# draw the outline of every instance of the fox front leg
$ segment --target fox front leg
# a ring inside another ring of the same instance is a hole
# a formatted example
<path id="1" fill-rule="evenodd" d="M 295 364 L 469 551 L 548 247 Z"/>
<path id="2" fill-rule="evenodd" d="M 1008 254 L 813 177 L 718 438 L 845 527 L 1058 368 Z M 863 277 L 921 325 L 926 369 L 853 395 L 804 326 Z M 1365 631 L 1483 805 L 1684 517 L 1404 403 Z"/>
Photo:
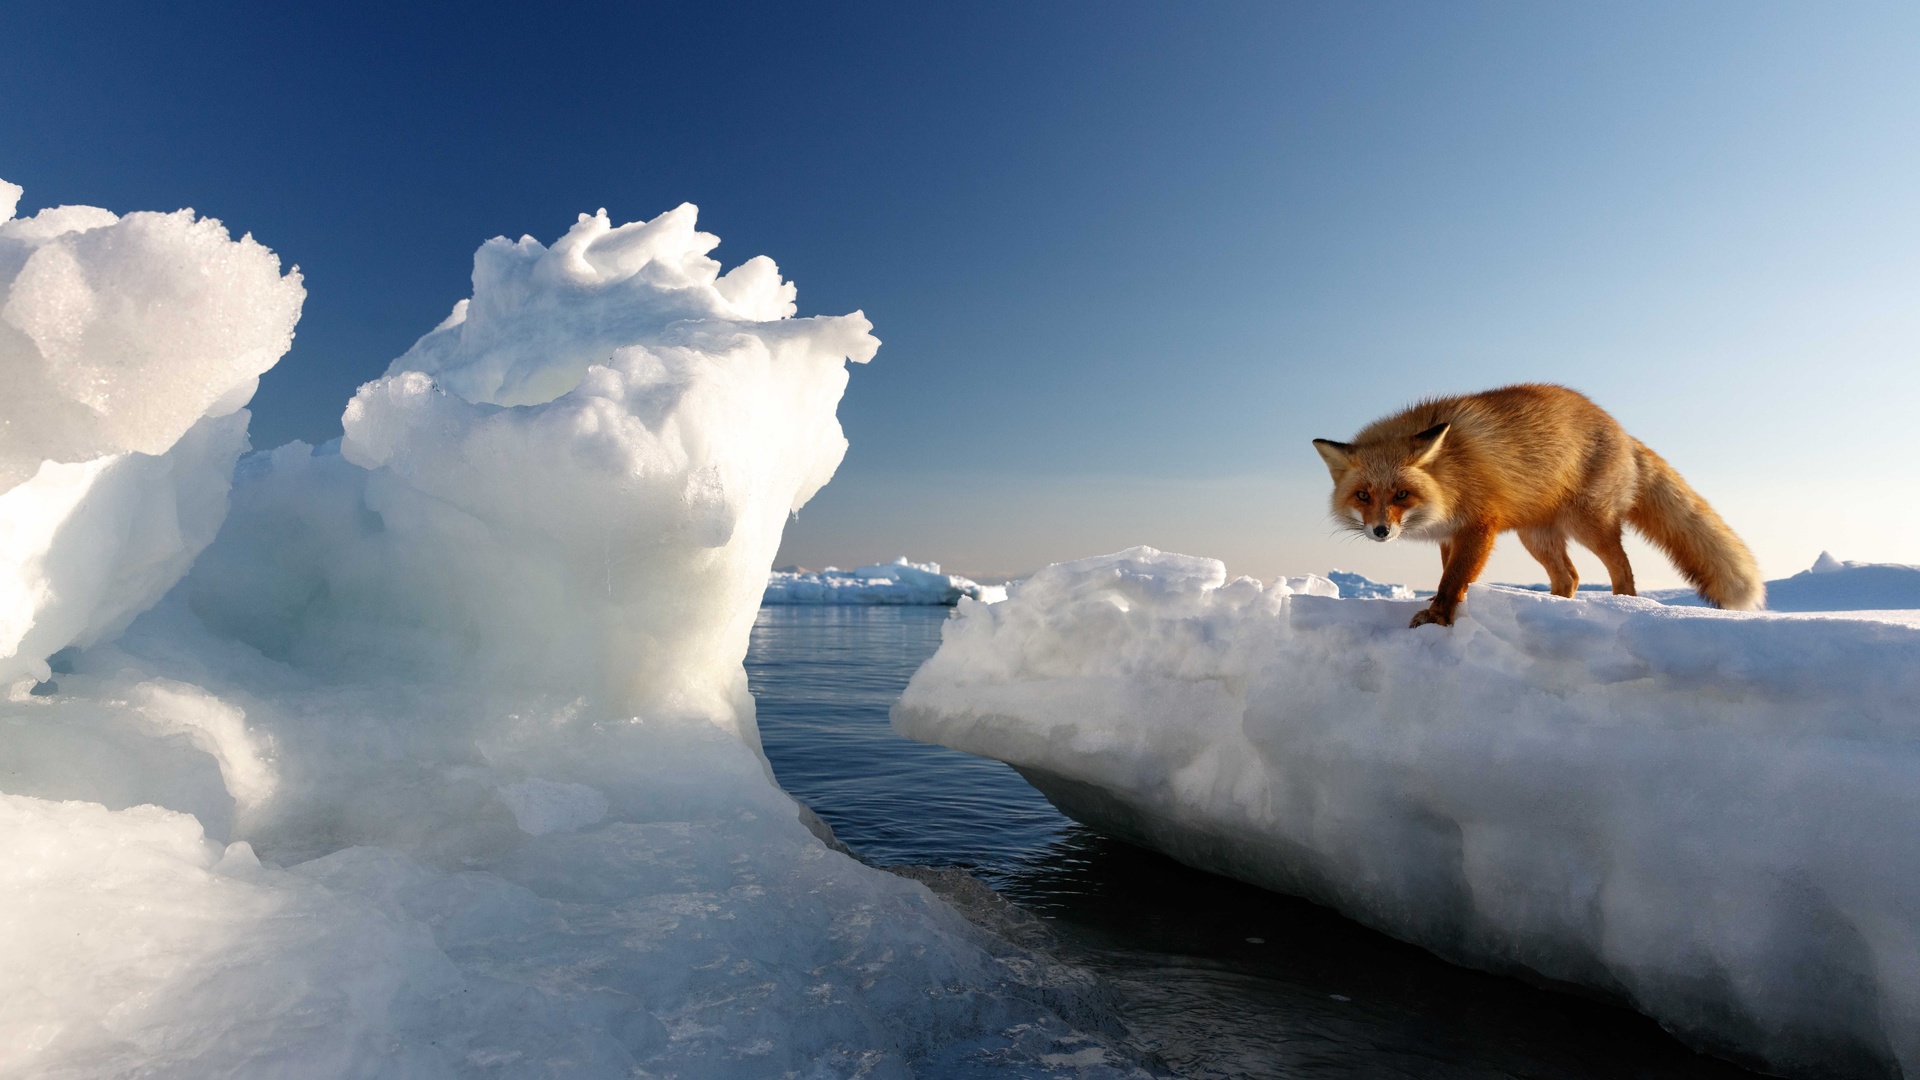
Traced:
<path id="1" fill-rule="evenodd" d="M 1490 525 L 1476 524 L 1459 530 L 1442 546 L 1445 564 L 1437 592 L 1429 606 L 1416 614 L 1410 623 L 1410 627 L 1418 627 L 1430 623 L 1451 627 L 1458 606 L 1465 598 L 1468 586 L 1479 576 L 1492 552 L 1498 529 Z"/>

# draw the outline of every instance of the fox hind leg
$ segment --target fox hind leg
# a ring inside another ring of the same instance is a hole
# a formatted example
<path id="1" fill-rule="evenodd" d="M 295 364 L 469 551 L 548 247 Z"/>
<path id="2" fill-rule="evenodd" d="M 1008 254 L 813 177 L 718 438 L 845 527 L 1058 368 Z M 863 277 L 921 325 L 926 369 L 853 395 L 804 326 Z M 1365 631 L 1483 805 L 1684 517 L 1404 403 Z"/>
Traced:
<path id="1" fill-rule="evenodd" d="M 1618 519 L 1604 524 L 1591 524 L 1575 532 L 1575 539 L 1597 555 L 1608 569 L 1612 585 L 1612 592 L 1617 595 L 1637 595 L 1632 568 L 1622 542 L 1622 525 Z"/>
<path id="2" fill-rule="evenodd" d="M 1518 529 L 1519 537 L 1527 550 L 1547 570 L 1552 594 L 1568 598 L 1574 596 L 1580 579 L 1567 551 L 1567 535 L 1555 527 Z"/>

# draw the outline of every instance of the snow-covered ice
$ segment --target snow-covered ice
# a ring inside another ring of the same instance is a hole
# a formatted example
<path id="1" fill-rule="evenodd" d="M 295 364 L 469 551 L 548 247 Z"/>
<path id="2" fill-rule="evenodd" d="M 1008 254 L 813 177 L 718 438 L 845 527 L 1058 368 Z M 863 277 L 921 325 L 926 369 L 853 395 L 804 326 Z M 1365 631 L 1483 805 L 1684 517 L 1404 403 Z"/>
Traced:
<path id="1" fill-rule="evenodd" d="M 1823 551 L 1811 568 L 1791 576 L 1766 582 L 1766 608 L 1773 611 L 1799 612 L 1889 610 L 1920 610 L 1920 566 L 1842 561 Z M 1650 594 L 1663 602 L 1683 606 L 1704 606 L 1704 601 L 1691 589 L 1679 589 Z"/>
<path id="2" fill-rule="evenodd" d="M 741 661 L 785 520 L 834 473 L 846 446 L 834 413 L 849 374 L 878 347 L 864 316 L 794 318 L 794 290 L 764 258 L 722 274 L 690 205 L 632 226 L 587 214 L 557 243 L 490 241 L 475 259 L 474 296 L 348 404 L 338 445 L 290 445 L 244 458 L 246 394 L 285 347 L 302 296 L 268 251 L 189 214 L 125 216 L 68 207 L 0 227 L 0 380 L 0 487 L 0 689 L 0 1075 L 583 1076 L 903 1075 L 915 1061 L 1017 1060 L 1039 1075 L 1120 1075 L 1126 1069 L 1068 1023 L 1079 978 L 1010 954 L 916 883 L 864 867 L 816 839 L 762 757 Z M 1046 1068 L 1093 1048 L 1098 1066 Z"/>
<path id="3" fill-rule="evenodd" d="M 770 574 L 763 599 L 764 604 L 787 605 L 845 604 L 860 605 L 955 605 L 962 597 L 994 603 L 1006 597 L 1005 585 L 983 585 L 964 577 L 943 573 L 938 563 L 913 563 L 903 556 L 890 563 L 859 567 L 849 572 L 830 567 L 820 571 L 775 571 Z"/>
<path id="4" fill-rule="evenodd" d="M 1415 602 L 1321 598 L 1226 575 L 1222 563 L 1141 549 L 1047 568 L 993 607 L 964 602 L 894 710 L 900 733 L 1010 762 L 1073 817 L 1191 864 L 1317 901 L 1464 964 L 1587 987 L 1631 1003 L 1695 1045 L 1802 1076 L 1920 1073 L 1920 620 L 1909 613 L 1729 613 L 1605 595 L 1566 600 L 1522 590 L 1476 585 L 1458 626 L 1406 629 Z"/>

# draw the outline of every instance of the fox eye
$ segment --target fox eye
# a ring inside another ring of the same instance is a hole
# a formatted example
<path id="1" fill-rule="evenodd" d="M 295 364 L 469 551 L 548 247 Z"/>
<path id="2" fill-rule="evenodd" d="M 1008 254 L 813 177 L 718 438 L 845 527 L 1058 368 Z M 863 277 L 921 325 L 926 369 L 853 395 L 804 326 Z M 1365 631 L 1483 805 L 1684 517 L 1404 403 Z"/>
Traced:
<path id="1" fill-rule="evenodd" d="M 1363 490 L 1355 492 L 1355 496 L 1361 503 L 1367 503 L 1371 501 L 1371 497 L 1369 492 Z"/>
<path id="2" fill-rule="evenodd" d="M 1396 492 L 1394 496 L 1394 501 L 1404 501 L 1409 497 L 1410 493 L 1409 491 L 1403 489 Z"/>

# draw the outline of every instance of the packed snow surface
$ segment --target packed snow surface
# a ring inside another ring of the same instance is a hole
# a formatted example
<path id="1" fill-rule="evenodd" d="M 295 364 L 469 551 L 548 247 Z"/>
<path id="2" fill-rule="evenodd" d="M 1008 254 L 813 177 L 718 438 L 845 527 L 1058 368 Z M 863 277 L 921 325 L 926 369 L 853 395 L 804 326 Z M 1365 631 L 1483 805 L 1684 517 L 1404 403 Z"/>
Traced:
<path id="1" fill-rule="evenodd" d="M 963 597 L 992 603 L 1005 598 L 1006 586 L 982 585 L 962 576 L 943 573 L 938 563 L 913 563 L 903 556 L 891 563 L 860 567 L 850 572 L 829 567 L 822 571 L 775 571 L 770 574 L 762 603 L 784 605 L 841 604 L 868 605 L 954 605 Z"/>
<path id="2" fill-rule="evenodd" d="M 794 290 L 764 258 L 722 274 L 690 206 L 629 226 L 586 215 L 557 243 L 490 241 L 475 260 L 474 296 L 348 404 L 338 445 L 293 444 L 243 459 L 246 393 L 288 342 L 301 291 L 265 249 L 193 217 L 61 208 L 0 227 L 0 373 L 0 657 L 0 970 L 0 1076 L 892 1076 L 924 1061 L 1062 1075 L 1117 1075 L 1102 1046 L 1061 1021 L 1081 983 L 987 940 L 921 885 L 867 868 L 822 844 L 769 776 L 741 663 L 784 521 L 832 475 L 846 447 L 834 414 L 848 374 L 879 345 L 862 315 L 794 319 Z"/>
<path id="3" fill-rule="evenodd" d="M 1323 598 L 1244 578 L 1227 581 L 1222 563 L 1141 549 L 1047 568 L 995 606 L 963 603 L 893 713 L 899 732 L 1012 763 L 1073 817 L 1200 867 L 1315 900 L 1462 963 L 1589 987 L 1630 1002 L 1694 1044 L 1807 1076 L 1920 1074 L 1920 619 L 1906 613 L 1787 615 L 1673 607 L 1634 597 L 1557 598 L 1523 590 L 1476 586 L 1456 627 L 1406 628 L 1417 602 Z"/>

